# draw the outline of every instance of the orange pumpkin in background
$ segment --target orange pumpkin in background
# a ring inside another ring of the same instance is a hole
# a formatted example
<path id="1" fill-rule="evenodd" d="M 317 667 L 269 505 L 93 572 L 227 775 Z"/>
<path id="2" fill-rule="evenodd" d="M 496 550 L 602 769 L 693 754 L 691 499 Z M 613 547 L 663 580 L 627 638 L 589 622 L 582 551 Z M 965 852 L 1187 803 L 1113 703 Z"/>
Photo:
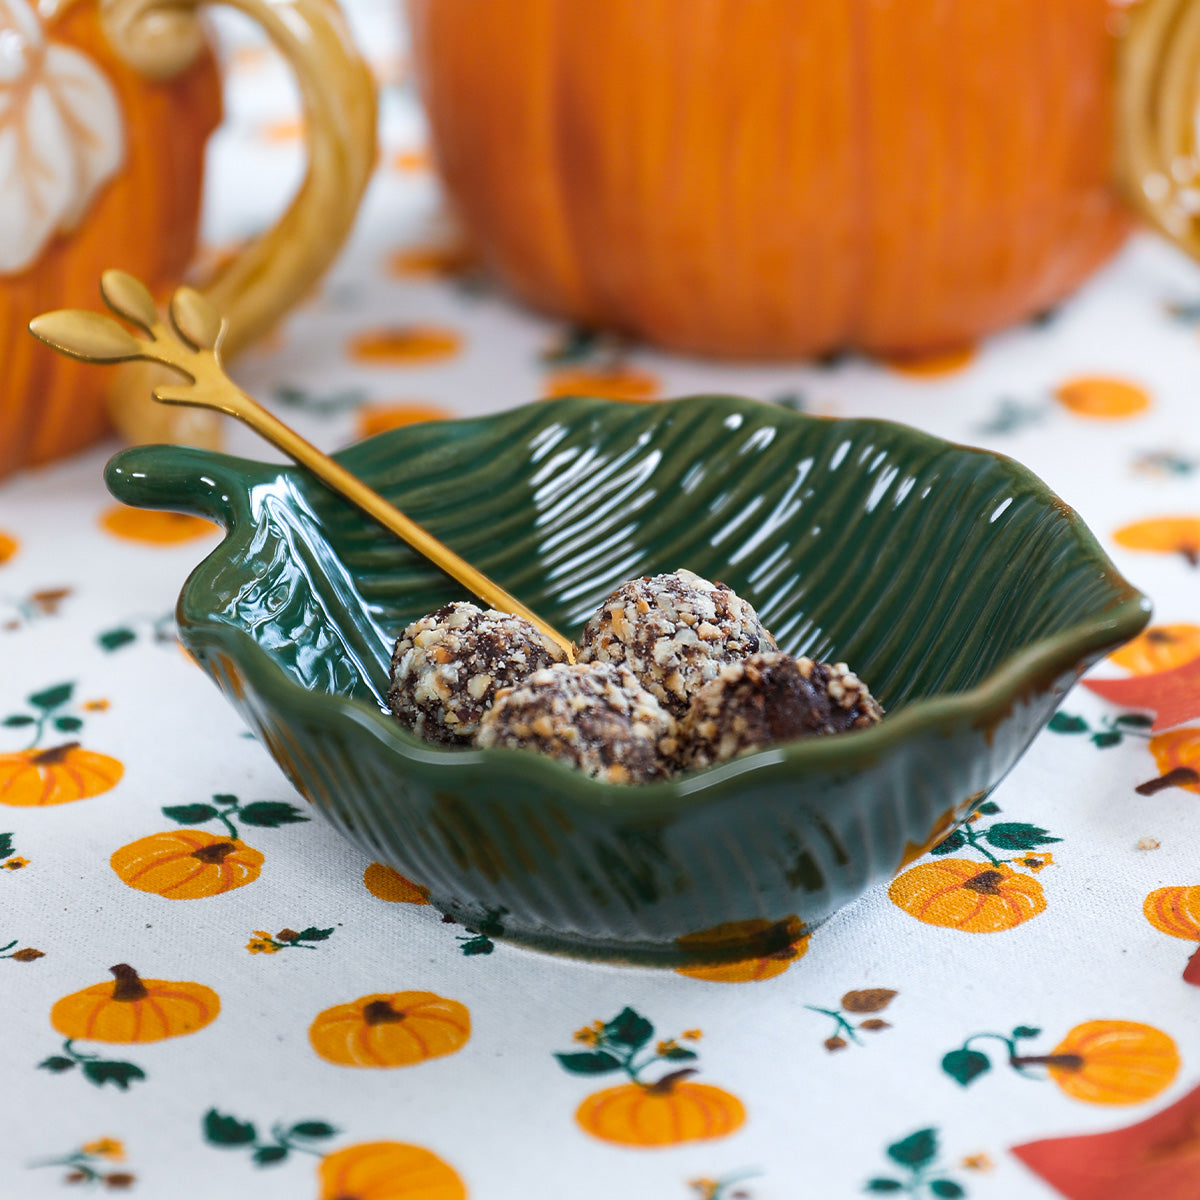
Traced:
<path id="1" fill-rule="evenodd" d="M 588 1133 L 602 1140 L 628 1146 L 665 1146 L 724 1137 L 741 1127 L 746 1117 L 744 1106 L 737 1097 L 712 1085 L 676 1080 L 669 1077 L 657 1084 L 630 1083 L 603 1090 L 586 1098 L 576 1111 L 576 1122 Z"/>
<path id="2" fill-rule="evenodd" d="M 25 328 L 35 315 L 61 308 L 96 308 L 102 271 L 116 266 L 137 276 L 160 298 L 183 280 L 196 248 L 207 138 L 221 118 L 221 79 L 196 9 L 206 0 L 66 0 L 42 5 L 30 0 L 1 0 L 0 27 L 7 49 L 2 118 L 12 156 L 0 180 L 0 358 L 6 383 L 0 402 L 0 474 L 69 454 L 105 435 L 114 417 L 128 435 L 212 442 L 217 426 L 205 415 L 155 410 L 146 392 L 151 373 L 135 367 L 114 385 L 92 366 L 59 356 L 33 340 Z M 240 9 L 264 26 L 296 71 L 305 108 L 309 110 L 309 171 L 288 212 L 272 230 L 251 244 L 213 280 L 209 294 L 229 319 L 229 353 L 260 336 L 320 277 L 347 233 L 375 158 L 375 93 L 367 66 L 355 50 L 337 9 L 323 0 L 244 0 Z"/>
<path id="3" fill-rule="evenodd" d="M 1046 904 L 1043 889 L 1038 881 L 1003 864 L 980 863 L 962 859 L 937 859 L 911 868 L 895 878 L 888 889 L 889 898 L 901 909 L 925 923 L 973 933 L 998 932 L 1011 929 L 1045 910 Z"/>
<path id="4" fill-rule="evenodd" d="M 41 807 L 67 803 L 100 795 L 112 789 L 123 777 L 124 765 L 110 756 L 82 749 L 74 742 L 46 749 L 34 749 L 0 755 L 0 804 L 17 807 Z"/>
<path id="5" fill-rule="evenodd" d="M 1180 1066 L 1180 1057 L 1173 1039 L 1153 1026 L 1127 1021 L 1099 1020 L 1086 1022 L 1072 1029 L 1052 1052 L 1047 1068 L 1052 1079 L 1069 1096 L 1090 1103 L 1114 1105 L 1140 1103 L 1157 1095 L 1173 1082 Z"/>
<path id="6" fill-rule="evenodd" d="M 355 1145 L 326 1156 L 318 1166 L 320 1186 L 319 1200 L 466 1200 L 467 1190 L 458 1174 L 438 1156 L 421 1147 L 397 1142 L 382 1141 Z"/>
<path id="7" fill-rule="evenodd" d="M 110 864 L 119 878 L 130 887 L 174 900 L 198 899 L 221 894 L 252 882 L 259 877 L 264 857 L 260 851 L 228 836 L 217 836 L 201 830 L 180 829 L 147 836 L 120 848 L 111 855 Z"/>
<path id="8" fill-rule="evenodd" d="M 382 1068 L 408 1066 L 457 1052 L 465 1045 L 470 1035 L 470 1017 L 467 1008 L 459 1002 L 429 992 L 408 991 L 390 994 L 374 994 L 323 1010 L 313 1022 L 309 1032 L 310 1042 L 317 1054 L 328 1062 L 344 1066 Z"/>
<path id="9" fill-rule="evenodd" d="M 116 983 L 103 982 L 61 998 L 52 1007 L 50 1017 L 52 1027 L 67 1038 L 113 1043 L 148 1043 L 195 1032 L 215 1020 L 220 1010 L 219 996 L 211 989 L 197 983 L 143 979 L 126 963 L 110 968 Z"/>
<path id="10" fill-rule="evenodd" d="M 1049 308 L 1065 297 L 1121 244 L 1131 222 L 1113 184 L 1118 157 L 1139 181 L 1151 170 L 1138 158 L 1137 114 L 1152 105 L 1171 31 L 1150 47 L 1150 77 L 1129 73 L 1125 96 L 1132 136 L 1117 143 L 1117 25 L 1148 23 L 1118 16 L 1109 0 L 889 0 L 520 0 L 408 0 L 416 61 L 439 169 L 458 213 L 486 264 L 524 301 L 589 325 L 621 330 L 673 349 L 720 356 L 805 357 L 851 345 L 891 359 L 952 348 Z M 1178 95 L 1195 85 L 1190 65 L 1177 82 Z"/>

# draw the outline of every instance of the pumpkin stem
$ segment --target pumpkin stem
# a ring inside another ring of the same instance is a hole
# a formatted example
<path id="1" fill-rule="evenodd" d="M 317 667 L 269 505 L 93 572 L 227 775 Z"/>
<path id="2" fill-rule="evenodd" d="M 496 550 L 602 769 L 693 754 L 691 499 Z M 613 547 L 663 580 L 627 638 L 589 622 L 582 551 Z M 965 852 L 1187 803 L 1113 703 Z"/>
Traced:
<path id="1" fill-rule="evenodd" d="M 1052 1054 L 1043 1056 L 1014 1056 L 1010 1058 L 1010 1064 L 1014 1066 L 1043 1065 L 1055 1067 L 1070 1071 L 1078 1071 L 1082 1069 L 1085 1061 L 1082 1055 L 1074 1054 Z"/>
<path id="2" fill-rule="evenodd" d="M 1158 777 L 1145 782 L 1139 785 L 1134 789 L 1137 794 L 1145 796 L 1150 796 L 1162 790 L 1175 786 L 1183 787 L 1200 782 L 1200 773 L 1193 768 L 1186 766 L 1179 766 Z"/>
<path id="3" fill-rule="evenodd" d="M 962 887 L 987 895 L 1000 895 L 999 883 L 1005 878 L 1002 873 L 995 870 L 988 870 L 980 873 L 970 879 L 963 882 Z"/>
<path id="4" fill-rule="evenodd" d="M 643 1085 L 648 1093 L 659 1095 L 667 1095 L 671 1093 L 675 1085 L 683 1079 L 697 1073 L 696 1068 L 686 1068 L 669 1073 L 654 1083 Z"/>
<path id="5" fill-rule="evenodd" d="M 117 980 L 111 998 L 115 1001 L 132 1002 L 146 998 L 148 991 L 140 979 L 136 970 L 127 964 L 117 964 L 109 969 Z"/>
<path id="6" fill-rule="evenodd" d="M 385 999 L 370 1002 L 363 1008 L 363 1018 L 368 1026 L 389 1023 L 397 1023 L 406 1019 L 406 1013 L 394 1009 L 390 1001 Z"/>
<path id="7" fill-rule="evenodd" d="M 62 761 L 68 753 L 80 747 L 80 741 L 71 741 L 58 746 L 39 751 L 34 751 L 30 757 L 30 762 L 35 765 L 53 765 Z"/>
<path id="8" fill-rule="evenodd" d="M 219 864 L 230 854 L 236 851 L 236 846 L 231 842 L 218 842 L 200 847 L 189 856 L 207 864 Z"/>

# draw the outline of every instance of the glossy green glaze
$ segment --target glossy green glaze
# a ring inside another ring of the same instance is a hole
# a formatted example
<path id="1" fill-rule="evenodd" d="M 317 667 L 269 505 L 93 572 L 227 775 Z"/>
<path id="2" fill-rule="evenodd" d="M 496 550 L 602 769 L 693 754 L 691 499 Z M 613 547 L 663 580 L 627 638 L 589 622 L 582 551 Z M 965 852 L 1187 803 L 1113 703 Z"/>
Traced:
<path id="1" fill-rule="evenodd" d="M 592 957 L 673 965 L 770 953 L 895 871 L 935 834 L 943 835 L 1005 776 L 1084 669 L 1146 625 L 1148 602 L 1118 575 L 1079 518 L 1023 467 L 999 455 L 955 446 L 892 422 L 819 420 L 735 397 L 699 397 L 643 407 L 587 398 L 537 403 L 489 418 L 409 426 L 350 447 L 342 463 L 566 633 L 575 634 L 604 596 L 624 579 L 686 567 L 729 584 L 753 604 L 786 651 L 852 663 L 888 710 L 886 720 L 870 730 L 783 745 L 665 783 L 633 787 L 603 784 L 530 752 L 438 749 L 415 740 L 382 710 L 391 643 L 404 624 L 463 594 L 451 581 L 300 471 L 177 447 L 141 447 L 118 454 L 106 472 L 110 490 L 129 504 L 199 513 L 225 524 L 227 537 L 187 580 L 177 608 L 182 638 L 302 792 L 356 845 L 428 889 L 433 903 L 466 925 L 530 946 Z"/>

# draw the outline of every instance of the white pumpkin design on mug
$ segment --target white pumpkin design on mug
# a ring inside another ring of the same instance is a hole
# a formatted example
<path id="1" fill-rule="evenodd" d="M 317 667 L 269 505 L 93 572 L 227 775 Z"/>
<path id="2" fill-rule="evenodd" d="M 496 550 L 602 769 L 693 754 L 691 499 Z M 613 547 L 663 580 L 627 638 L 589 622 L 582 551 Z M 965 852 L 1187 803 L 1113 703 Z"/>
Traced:
<path id="1" fill-rule="evenodd" d="M 16 274 L 32 265 L 55 234 L 71 232 L 79 223 L 102 186 L 120 169 L 125 153 L 124 126 L 117 96 L 110 82 L 86 55 L 71 47 L 48 40 L 36 11 L 24 0 L 0 0 L 0 274 Z"/>

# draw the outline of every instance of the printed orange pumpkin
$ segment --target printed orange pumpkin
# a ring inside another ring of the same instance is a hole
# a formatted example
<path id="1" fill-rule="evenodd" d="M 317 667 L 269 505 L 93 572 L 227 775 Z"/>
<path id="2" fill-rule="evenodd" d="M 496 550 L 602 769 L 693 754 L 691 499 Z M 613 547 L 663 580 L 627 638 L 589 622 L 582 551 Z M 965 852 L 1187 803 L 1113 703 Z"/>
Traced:
<path id="1" fill-rule="evenodd" d="M 1200 775 L 1200 727 L 1186 727 L 1167 731 L 1151 738 L 1149 744 L 1161 776 L 1182 768 L 1191 770 Z M 1200 779 L 1195 782 L 1181 782 L 1177 785 L 1200 794 Z"/>
<path id="2" fill-rule="evenodd" d="M 919 379 L 931 379 L 957 374 L 973 364 L 978 355 L 974 346 L 968 345 L 934 354 L 895 358 L 887 363 L 889 367 L 900 374 Z"/>
<path id="3" fill-rule="evenodd" d="M 324 1157 L 317 1168 L 320 1187 L 319 1200 L 466 1200 L 467 1190 L 459 1175 L 444 1161 L 427 1149 L 399 1142 L 381 1141 L 354 1145 Z"/>
<path id="4" fill-rule="evenodd" d="M 363 882 L 370 893 L 380 899 L 391 902 L 399 902 L 423 905 L 428 905 L 428 890 L 414 883 L 401 874 L 379 862 L 373 862 L 365 869 Z"/>
<path id="5" fill-rule="evenodd" d="M 810 935 L 805 935 L 791 946 L 772 954 L 739 961 L 701 966 L 676 968 L 678 974 L 703 981 L 726 983 L 755 982 L 773 978 L 783 973 L 808 952 Z"/>
<path id="6" fill-rule="evenodd" d="M 721 1138 L 737 1130 L 745 1121 L 745 1109 L 738 1098 L 714 1085 L 668 1079 L 656 1084 L 629 1083 L 604 1090 L 586 1098 L 576 1111 L 576 1122 L 588 1133 L 602 1140 L 628 1146 L 662 1146 Z"/>
<path id="7" fill-rule="evenodd" d="M 650 402 L 658 396 L 660 386 L 656 377 L 647 373 L 627 369 L 603 370 L 576 368 L 553 373 L 547 380 L 544 391 L 545 399 L 572 396 L 589 396 L 636 403 Z"/>
<path id="8" fill-rule="evenodd" d="M 617 328 L 686 352 L 755 357 L 808 357 L 851 344 L 888 357 L 955 347 L 1055 305 L 1118 247 L 1129 223 L 1112 186 L 1115 49 L 1109 0 L 848 3 L 839 0 L 665 0 L 489 0 L 410 0 L 412 40 L 438 167 L 471 240 L 507 285 L 523 299 L 591 326 Z"/>
<path id="9" fill-rule="evenodd" d="M 413 404 L 400 404 L 387 406 L 370 406 L 359 409 L 354 417 L 359 438 L 366 438 L 396 428 L 424 422 L 450 419 L 454 415 L 447 410 L 433 405 Z"/>
<path id="10" fill-rule="evenodd" d="M 109 533 L 122 539 L 157 545 L 168 545 L 185 542 L 220 532 L 212 522 L 189 514 L 133 508 L 122 504 L 117 504 L 105 510 L 100 519 L 101 527 Z"/>
<path id="11" fill-rule="evenodd" d="M 0 530 L 0 565 L 9 560 L 17 551 L 19 547 L 19 543 L 16 539 Z"/>
<path id="12" fill-rule="evenodd" d="M 1174 1041 L 1166 1034 L 1151 1026 L 1129 1021 L 1098 1020 L 1086 1022 L 1072 1029 L 1050 1055 L 1053 1060 L 1069 1059 L 1067 1063 L 1051 1061 L 1048 1065 L 1049 1076 L 1068 1095 L 1087 1103 L 1114 1105 L 1140 1103 L 1157 1095 L 1171 1084 L 1180 1068 L 1180 1057 Z"/>
<path id="13" fill-rule="evenodd" d="M 980 863 L 962 859 L 939 859 L 909 869 L 892 881 L 887 893 L 894 904 L 925 923 L 972 933 L 996 932 L 1011 929 L 1044 911 L 1046 906 L 1043 889 L 1038 881 L 1003 864 Z"/>
<path id="14" fill-rule="evenodd" d="M 1110 661 L 1136 675 L 1148 675 L 1174 669 L 1200 657 L 1200 625 L 1181 623 L 1149 628 L 1109 656 Z"/>
<path id="15" fill-rule="evenodd" d="M 1166 934 L 1194 942 L 1200 942 L 1200 886 L 1172 886 L 1157 889 L 1146 895 L 1143 907 L 1145 917 L 1155 928 Z"/>
<path id="16" fill-rule="evenodd" d="M 96 796 L 111 790 L 122 778 L 124 767 L 119 761 L 108 756 L 79 748 L 78 743 L 69 743 L 43 750 L 36 749 L 0 755 L 0 804 L 18 807 L 40 807 L 72 802 Z"/>
<path id="17" fill-rule="evenodd" d="M 729 983 L 759 981 L 779 976 L 807 952 L 810 937 L 798 917 L 793 916 L 782 922 L 770 922 L 762 918 L 726 923 L 676 939 L 680 948 L 694 951 L 723 943 L 740 942 L 758 935 L 783 933 L 793 940 L 768 954 L 754 956 L 741 960 L 676 968 L 679 974 L 704 981 Z"/>
<path id="18" fill-rule="evenodd" d="M 110 968 L 116 983 L 103 982 L 61 998 L 52 1007 L 50 1017 L 52 1027 L 67 1038 L 113 1043 L 148 1043 L 195 1032 L 214 1021 L 220 1010 L 219 997 L 212 989 L 198 983 L 143 979 L 126 963 Z"/>
<path id="19" fill-rule="evenodd" d="M 470 1035 L 470 1019 L 467 1007 L 456 1001 L 425 991 L 406 991 L 389 994 L 371 994 L 351 1002 L 326 1009 L 317 1016 L 309 1030 L 310 1043 L 319 1056 L 329 1062 L 344 1066 L 386 1068 L 412 1065 L 457 1052 L 465 1045 Z"/>
<path id="20" fill-rule="evenodd" d="M 1143 388 L 1132 382 L 1116 378 L 1097 376 L 1084 376 L 1068 379 L 1054 390 L 1055 399 L 1076 415 L 1100 419 L 1124 419 L 1140 414 L 1150 407 L 1151 399 Z"/>
<path id="21" fill-rule="evenodd" d="M 264 857 L 262 853 L 238 840 L 198 830 L 180 829 L 147 836 L 117 849 L 110 858 L 110 865 L 120 879 L 130 887 L 174 900 L 196 899 L 217 895 L 251 883 L 259 876 Z"/>
<path id="22" fill-rule="evenodd" d="M 422 364 L 441 360 L 457 354 L 462 339 L 452 330 L 435 327 L 412 325 L 368 331 L 353 338 L 348 347 L 351 357 L 362 362 L 389 365 Z"/>
<path id="23" fill-rule="evenodd" d="M 1200 565 L 1200 517 L 1190 516 L 1171 516 L 1144 520 L 1121 527 L 1113 535 L 1114 541 L 1122 547 L 1133 550 L 1155 553 L 1179 553 L 1193 567 Z"/>

